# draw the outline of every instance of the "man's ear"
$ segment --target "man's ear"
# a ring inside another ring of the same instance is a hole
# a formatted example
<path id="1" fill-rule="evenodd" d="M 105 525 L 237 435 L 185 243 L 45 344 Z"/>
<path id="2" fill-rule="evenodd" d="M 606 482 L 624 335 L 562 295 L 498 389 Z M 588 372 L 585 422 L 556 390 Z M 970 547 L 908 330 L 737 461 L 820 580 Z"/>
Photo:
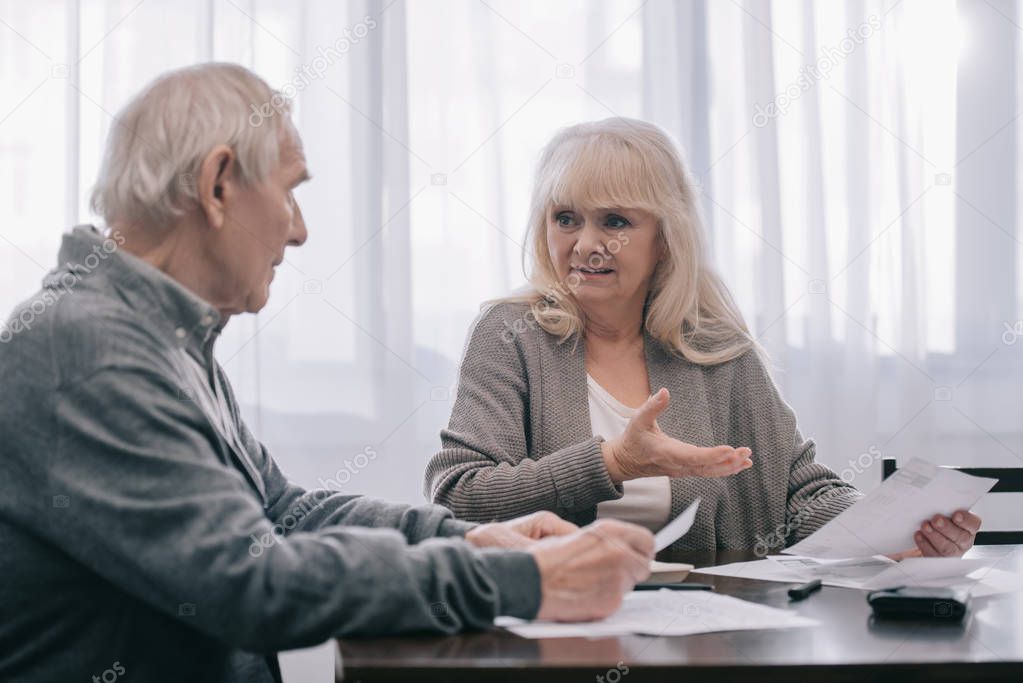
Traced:
<path id="1" fill-rule="evenodd" d="M 226 199 L 232 195 L 237 183 L 236 174 L 237 167 L 235 153 L 228 145 L 218 145 L 209 152 L 200 165 L 197 187 L 199 203 L 211 228 L 219 229 L 224 225 Z"/>

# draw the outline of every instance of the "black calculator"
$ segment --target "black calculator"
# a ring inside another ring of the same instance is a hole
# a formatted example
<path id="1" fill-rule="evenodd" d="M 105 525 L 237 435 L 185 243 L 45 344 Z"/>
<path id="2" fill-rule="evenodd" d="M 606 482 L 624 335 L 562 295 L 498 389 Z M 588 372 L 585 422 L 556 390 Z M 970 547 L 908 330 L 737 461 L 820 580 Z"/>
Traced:
<path id="1" fill-rule="evenodd" d="M 929 620 L 949 622 L 960 622 L 966 613 L 969 605 L 969 593 L 960 589 L 937 587 L 920 587 L 904 586 L 870 592 L 866 597 L 873 610 L 874 615 L 879 618 Z"/>

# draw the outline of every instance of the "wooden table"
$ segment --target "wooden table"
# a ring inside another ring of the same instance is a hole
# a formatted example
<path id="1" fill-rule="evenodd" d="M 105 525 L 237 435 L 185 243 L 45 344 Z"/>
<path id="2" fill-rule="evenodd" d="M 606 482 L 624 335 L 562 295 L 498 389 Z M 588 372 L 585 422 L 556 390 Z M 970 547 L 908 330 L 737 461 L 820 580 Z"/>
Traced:
<path id="1" fill-rule="evenodd" d="M 576 638 L 527 640 L 501 630 L 446 637 L 416 637 L 339 641 L 339 665 L 346 681 L 514 681 L 521 683 L 568 681 L 607 683 L 651 681 L 743 683 L 822 681 L 1011 681 L 1023 683 L 1023 592 L 975 599 L 963 624 L 874 621 L 862 590 L 825 587 L 803 602 L 789 603 L 786 583 L 692 574 L 688 580 L 714 584 L 717 592 L 792 611 L 820 621 L 822 626 L 779 630 L 726 632 L 675 637 L 628 636 L 589 640 Z M 1023 573 L 1023 546 L 990 546 L 974 548 L 967 557 L 990 557 L 998 568 Z M 714 551 L 658 557 L 665 560 L 690 562 L 698 568 L 755 558 L 751 551 Z"/>

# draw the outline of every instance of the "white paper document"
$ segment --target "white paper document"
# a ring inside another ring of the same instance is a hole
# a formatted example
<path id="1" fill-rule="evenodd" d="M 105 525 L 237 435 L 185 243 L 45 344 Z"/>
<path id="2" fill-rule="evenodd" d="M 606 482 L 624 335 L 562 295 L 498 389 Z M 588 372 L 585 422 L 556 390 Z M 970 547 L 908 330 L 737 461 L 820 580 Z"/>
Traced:
<path id="1" fill-rule="evenodd" d="M 788 554 L 830 559 L 867 557 L 901 552 L 916 547 L 913 535 L 922 523 L 936 514 L 951 515 L 954 510 L 970 508 L 997 483 L 995 479 L 976 477 L 935 465 L 915 457 L 888 478 L 876 489 L 831 520 L 807 538 L 782 551 Z"/>
<path id="2" fill-rule="evenodd" d="M 909 558 L 896 562 L 883 556 L 827 562 L 805 557 L 771 556 L 769 560 L 791 571 L 803 580 L 818 578 L 827 585 L 874 590 L 909 585 L 916 586 L 928 581 L 938 579 L 952 579 L 965 580 L 970 573 L 989 564 L 987 560 L 954 558 Z"/>
<path id="3" fill-rule="evenodd" d="M 691 573 L 718 576 L 724 576 L 756 580 L 787 582 L 795 582 L 803 580 L 801 576 L 790 568 L 781 565 L 768 559 L 738 562 L 714 566 L 697 568 Z"/>
<path id="4" fill-rule="evenodd" d="M 941 586 L 961 588 L 975 597 L 980 597 L 1023 590 L 1023 575 L 990 567 L 991 561 L 979 559 L 939 558 L 908 558 L 899 563 L 883 558 L 869 558 L 839 561 L 787 556 L 772 556 L 767 559 L 694 569 L 692 573 L 792 583 L 819 577 L 824 585 L 869 590 L 903 585 L 924 586 Z"/>
<path id="5" fill-rule="evenodd" d="M 650 563 L 650 570 L 652 575 L 658 574 L 688 572 L 694 570 L 694 565 L 686 563 L 670 562 L 664 562 L 653 560 Z"/>
<path id="6" fill-rule="evenodd" d="M 827 585 L 859 587 L 898 563 L 883 556 L 833 561 L 804 557 L 783 555 L 781 556 L 769 556 L 767 559 L 792 575 L 797 580 L 804 581 L 819 579 Z"/>
<path id="7" fill-rule="evenodd" d="M 616 613 L 601 621 L 580 623 L 529 622 L 509 617 L 499 617 L 494 624 L 504 627 L 523 638 L 585 637 L 590 638 L 636 634 L 658 636 L 675 636 L 724 631 L 774 629 L 818 625 L 817 621 L 799 616 L 792 612 L 742 600 L 708 591 L 677 591 L 664 589 L 657 591 L 636 591 L 626 595 L 622 606 Z"/>
<path id="8" fill-rule="evenodd" d="M 973 597 L 977 598 L 1012 592 L 1023 591 L 1023 574 L 1008 571 L 995 568 L 984 568 L 972 572 L 965 580 L 955 579 L 935 579 L 920 582 L 916 585 L 929 586 L 941 586 L 966 590 Z"/>
<path id="9" fill-rule="evenodd" d="M 695 520 L 696 515 L 700 502 L 700 498 L 696 498 L 681 514 L 655 534 L 655 552 L 658 552 L 669 546 L 688 532 Z"/>

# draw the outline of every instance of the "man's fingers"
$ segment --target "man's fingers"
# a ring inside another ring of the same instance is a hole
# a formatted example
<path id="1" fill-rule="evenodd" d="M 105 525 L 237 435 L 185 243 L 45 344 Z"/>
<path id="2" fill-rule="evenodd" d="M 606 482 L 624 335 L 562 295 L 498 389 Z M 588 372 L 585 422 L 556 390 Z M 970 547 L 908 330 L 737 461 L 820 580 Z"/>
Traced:
<path id="1" fill-rule="evenodd" d="M 650 574 L 650 567 L 651 555 L 638 552 L 630 548 L 626 552 L 626 557 L 625 568 L 628 574 L 628 578 L 631 585 L 629 586 L 630 590 L 635 584 L 648 578 Z"/>
<path id="2" fill-rule="evenodd" d="M 654 537 L 650 531 L 637 525 L 612 519 L 602 519 L 589 526 L 597 536 L 609 542 L 630 550 L 648 559 L 654 556 Z"/>
<path id="3" fill-rule="evenodd" d="M 513 549 L 528 547 L 534 540 L 505 523 L 492 523 L 480 525 L 470 530 L 466 535 L 465 540 L 476 547 L 493 547 Z"/>
<path id="4" fill-rule="evenodd" d="M 634 554 L 635 561 L 629 563 L 631 574 L 631 581 L 633 586 L 638 583 L 647 580 L 651 575 L 649 558 L 638 554 Z"/>
<path id="5" fill-rule="evenodd" d="M 557 515 L 551 512 L 540 512 L 536 521 L 537 537 L 566 535 L 577 531 L 579 527 L 573 523 L 563 519 Z"/>
<path id="6" fill-rule="evenodd" d="M 655 542 L 653 534 L 649 530 L 634 524 L 623 524 L 619 533 L 621 534 L 620 538 L 629 548 L 648 562 L 654 555 Z"/>

